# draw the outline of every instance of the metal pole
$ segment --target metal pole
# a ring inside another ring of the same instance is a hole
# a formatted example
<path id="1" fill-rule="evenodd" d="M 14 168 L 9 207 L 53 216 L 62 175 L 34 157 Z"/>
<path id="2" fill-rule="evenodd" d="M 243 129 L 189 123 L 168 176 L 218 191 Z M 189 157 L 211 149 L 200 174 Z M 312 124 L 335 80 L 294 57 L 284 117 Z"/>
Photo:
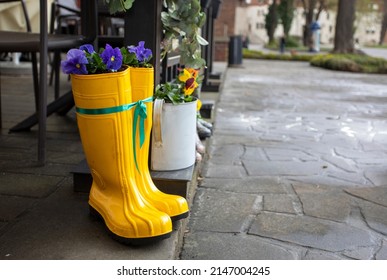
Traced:
<path id="1" fill-rule="evenodd" d="M 46 129 L 47 107 L 47 60 L 48 50 L 47 35 L 48 31 L 47 20 L 47 0 L 40 0 L 40 63 L 39 90 L 38 113 L 39 124 L 38 139 L 38 165 L 45 166 L 46 156 Z"/>

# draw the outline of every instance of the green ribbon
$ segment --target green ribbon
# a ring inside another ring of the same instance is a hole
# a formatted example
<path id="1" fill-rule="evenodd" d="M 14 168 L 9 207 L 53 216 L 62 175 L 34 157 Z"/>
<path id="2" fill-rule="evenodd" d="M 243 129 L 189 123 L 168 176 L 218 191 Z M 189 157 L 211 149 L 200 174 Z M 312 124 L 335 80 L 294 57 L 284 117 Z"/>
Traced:
<path id="1" fill-rule="evenodd" d="M 133 119 L 132 140 L 134 153 L 134 157 L 136 168 L 140 172 L 137 161 L 136 147 L 137 124 L 139 121 L 139 127 L 140 149 L 141 149 L 145 140 L 145 120 L 147 117 L 147 108 L 145 102 L 153 102 L 153 97 L 148 97 L 148 98 L 135 102 L 128 104 L 117 106 L 105 108 L 100 108 L 92 109 L 82 108 L 76 107 L 76 112 L 80 114 L 91 115 L 99 115 L 117 113 L 126 111 L 132 109 L 134 106 L 135 108 Z"/>

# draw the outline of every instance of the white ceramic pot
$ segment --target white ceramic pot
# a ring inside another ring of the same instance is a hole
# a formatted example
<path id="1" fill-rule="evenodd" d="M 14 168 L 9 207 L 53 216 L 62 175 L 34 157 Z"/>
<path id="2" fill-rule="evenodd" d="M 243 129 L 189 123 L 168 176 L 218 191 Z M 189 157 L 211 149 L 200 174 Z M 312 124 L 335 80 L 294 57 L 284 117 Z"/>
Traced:
<path id="1" fill-rule="evenodd" d="M 195 164 L 195 150 L 196 130 L 197 112 L 196 114 L 197 101 L 175 105 L 171 103 L 166 103 L 161 99 L 156 99 L 154 103 L 152 140 L 151 151 L 151 169 L 157 171 L 167 171 L 183 169 Z"/>

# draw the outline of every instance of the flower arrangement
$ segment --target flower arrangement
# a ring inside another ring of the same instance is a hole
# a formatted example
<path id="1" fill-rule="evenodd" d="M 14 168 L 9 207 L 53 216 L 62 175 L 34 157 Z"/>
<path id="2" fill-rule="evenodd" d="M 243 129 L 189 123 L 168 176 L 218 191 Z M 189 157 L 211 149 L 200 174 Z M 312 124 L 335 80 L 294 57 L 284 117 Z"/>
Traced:
<path id="1" fill-rule="evenodd" d="M 198 87 L 201 82 L 202 77 L 199 74 L 199 70 L 191 68 L 185 68 L 180 71 L 180 73 L 175 81 L 157 85 L 156 87 L 154 97 L 160 99 L 164 99 L 165 102 L 176 104 L 191 102 L 195 100 L 198 100 L 198 107 L 200 108 L 201 104 L 200 100 L 195 97 L 193 94 Z"/>
<path id="2" fill-rule="evenodd" d="M 67 74 L 93 74 L 115 72 L 122 70 L 123 66 L 151 68 L 152 66 L 149 61 L 152 59 L 152 51 L 144 47 L 145 43 L 144 41 L 140 41 L 138 46 L 131 46 L 119 48 L 118 47 L 114 48 L 107 44 L 106 44 L 105 48 L 101 48 L 98 53 L 95 51 L 93 46 L 89 44 L 82 45 L 79 49 L 72 49 L 68 51 L 66 59 L 61 62 L 62 71 Z"/>

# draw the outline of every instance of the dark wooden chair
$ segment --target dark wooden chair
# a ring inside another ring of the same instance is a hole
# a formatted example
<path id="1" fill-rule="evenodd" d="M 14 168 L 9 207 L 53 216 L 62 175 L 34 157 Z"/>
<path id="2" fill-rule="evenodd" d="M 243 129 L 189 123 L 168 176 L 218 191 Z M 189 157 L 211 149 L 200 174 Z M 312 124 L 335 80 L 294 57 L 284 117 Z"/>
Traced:
<path id="1" fill-rule="evenodd" d="M 102 47 L 104 48 L 107 43 L 114 47 L 118 47 L 121 48 L 124 44 L 124 38 L 123 34 L 120 34 L 119 30 L 124 28 L 124 19 L 125 13 L 121 12 L 113 14 L 110 13 L 109 8 L 103 0 L 98 0 L 98 26 L 99 26 L 97 38 L 99 48 Z"/>
<path id="2" fill-rule="evenodd" d="M 0 3 L 4 3 L 19 2 L 20 6 L 22 10 L 26 26 L 26 32 L 32 32 L 32 30 L 30 20 L 25 1 L 23 0 L 0 0 Z M 33 72 L 34 91 L 36 97 L 38 93 L 38 73 L 37 75 L 38 68 L 37 57 L 35 52 L 31 53 L 31 60 Z M 36 105 L 36 110 L 37 108 L 37 102 Z"/>
<path id="3" fill-rule="evenodd" d="M 62 4 L 57 0 L 54 0 L 51 5 L 51 16 L 50 23 L 49 34 L 66 34 L 79 35 L 81 31 L 80 24 L 81 26 L 81 19 L 80 10 L 69 7 Z M 55 99 L 59 98 L 60 94 L 60 71 L 61 51 L 57 49 L 53 54 L 51 63 L 51 71 L 49 81 L 50 86 L 54 84 L 54 93 Z"/>
<path id="4" fill-rule="evenodd" d="M 65 51 L 69 49 L 74 48 L 86 43 L 91 43 L 95 40 L 97 32 L 97 5 L 96 0 L 85 1 L 81 1 L 81 35 L 53 34 L 48 34 L 47 13 L 47 0 L 40 0 L 40 33 L 22 32 L 0 31 L 0 52 L 21 52 L 40 53 L 39 62 L 39 73 L 33 73 L 39 77 L 38 90 L 35 94 L 35 98 L 37 105 L 37 111 L 35 115 L 31 116 L 34 120 L 23 123 L 16 126 L 11 131 L 27 130 L 36 123 L 35 118 L 39 126 L 38 141 L 38 165 L 44 165 L 46 160 L 46 119 L 49 114 L 65 105 L 72 100 L 71 92 L 55 100 L 53 106 L 47 106 L 47 74 L 48 52 Z"/>

